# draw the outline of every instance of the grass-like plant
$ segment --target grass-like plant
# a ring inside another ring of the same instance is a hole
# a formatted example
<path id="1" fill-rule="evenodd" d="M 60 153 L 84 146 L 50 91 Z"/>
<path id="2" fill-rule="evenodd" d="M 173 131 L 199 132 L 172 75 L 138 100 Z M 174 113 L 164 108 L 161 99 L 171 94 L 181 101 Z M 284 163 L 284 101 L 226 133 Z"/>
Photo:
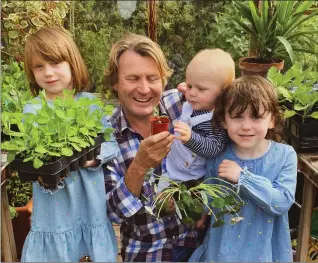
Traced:
<path id="1" fill-rule="evenodd" d="M 224 218 L 225 213 L 233 216 L 229 222 L 231 224 L 235 224 L 243 219 L 238 213 L 244 204 L 244 202 L 236 192 L 232 188 L 232 184 L 219 178 L 209 178 L 197 185 L 191 183 L 186 183 L 184 182 L 178 183 L 165 177 L 160 177 L 160 179 L 169 182 L 170 186 L 164 189 L 159 193 L 158 193 L 153 202 L 151 207 L 146 207 L 147 211 L 156 217 L 159 218 L 161 214 L 168 207 L 168 203 L 171 198 L 174 201 L 175 211 L 182 222 L 186 224 L 193 225 L 201 218 L 203 212 L 213 215 L 215 221 L 212 227 L 217 227 L 221 226 L 225 223 Z"/>

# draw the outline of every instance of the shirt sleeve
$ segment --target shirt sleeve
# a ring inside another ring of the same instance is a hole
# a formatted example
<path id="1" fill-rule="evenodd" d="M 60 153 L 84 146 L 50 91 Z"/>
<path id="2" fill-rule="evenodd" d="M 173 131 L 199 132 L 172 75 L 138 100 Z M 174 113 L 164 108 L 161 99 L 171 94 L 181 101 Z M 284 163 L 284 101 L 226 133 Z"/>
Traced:
<path id="1" fill-rule="evenodd" d="M 254 174 L 248 171 L 246 167 L 240 175 L 238 185 L 243 192 L 254 202 L 261 208 L 265 211 L 271 214 L 276 215 L 282 215 L 286 213 L 294 202 L 295 198 L 295 194 L 297 177 L 297 156 L 294 150 L 289 152 L 289 153 L 281 170 L 276 178 L 273 183 L 268 179 L 262 176 Z"/>
<path id="2" fill-rule="evenodd" d="M 187 143 L 183 144 L 193 152 L 205 158 L 214 157 L 224 150 L 225 145 L 228 141 L 228 136 L 226 130 L 220 127 L 216 127 L 211 125 L 211 121 L 207 121 L 209 122 L 204 122 L 206 132 L 202 133 L 201 134 L 192 130 L 191 137 Z"/>
<path id="3" fill-rule="evenodd" d="M 136 214 L 143 206 L 143 205 L 140 199 L 132 195 L 130 191 L 127 188 L 124 179 L 124 175 L 120 175 L 120 171 L 116 158 L 106 165 L 103 166 L 104 170 L 105 186 L 106 190 L 107 210 L 110 220 L 114 222 L 119 224 L 123 222 L 125 218 L 128 218 Z"/>

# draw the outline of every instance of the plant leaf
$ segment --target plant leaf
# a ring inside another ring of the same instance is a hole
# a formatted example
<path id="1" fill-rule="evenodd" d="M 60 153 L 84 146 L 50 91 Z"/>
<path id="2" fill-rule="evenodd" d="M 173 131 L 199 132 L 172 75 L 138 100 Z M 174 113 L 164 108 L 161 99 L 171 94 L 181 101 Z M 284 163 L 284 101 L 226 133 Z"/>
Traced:
<path id="1" fill-rule="evenodd" d="M 72 156 L 73 154 L 73 153 L 72 149 L 68 148 L 62 148 L 61 151 L 63 155 L 68 156 Z"/>
<path id="2" fill-rule="evenodd" d="M 310 114 L 312 115 L 309 115 L 313 118 L 318 119 L 318 111 L 316 111 Z"/>
<path id="3" fill-rule="evenodd" d="M 284 117 L 285 119 L 293 116 L 296 114 L 296 111 L 292 110 L 287 110 L 287 108 L 284 112 Z"/>
<path id="4" fill-rule="evenodd" d="M 46 150 L 42 145 L 40 145 L 35 148 L 35 152 L 42 153 L 46 153 L 47 152 L 47 148 Z"/>
<path id="5" fill-rule="evenodd" d="M 42 166 L 43 164 L 43 162 L 37 157 L 36 157 L 33 162 L 34 169 L 35 167 L 36 169 Z"/>

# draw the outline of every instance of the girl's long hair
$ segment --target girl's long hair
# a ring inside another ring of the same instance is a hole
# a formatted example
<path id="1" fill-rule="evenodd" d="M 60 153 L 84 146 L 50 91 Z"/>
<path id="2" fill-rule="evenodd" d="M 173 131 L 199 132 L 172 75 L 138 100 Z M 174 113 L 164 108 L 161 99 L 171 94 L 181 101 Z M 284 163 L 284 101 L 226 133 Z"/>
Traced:
<path id="1" fill-rule="evenodd" d="M 30 86 L 31 91 L 34 96 L 38 95 L 41 88 L 36 81 L 33 72 L 33 61 L 36 56 L 38 56 L 46 61 L 57 63 L 66 61 L 70 64 L 72 76 L 73 88 L 78 92 L 87 90 L 89 83 L 88 71 L 83 59 L 75 43 L 72 38 L 67 32 L 67 31 L 61 28 L 42 28 L 30 35 L 27 39 L 24 54 L 24 67 Z"/>

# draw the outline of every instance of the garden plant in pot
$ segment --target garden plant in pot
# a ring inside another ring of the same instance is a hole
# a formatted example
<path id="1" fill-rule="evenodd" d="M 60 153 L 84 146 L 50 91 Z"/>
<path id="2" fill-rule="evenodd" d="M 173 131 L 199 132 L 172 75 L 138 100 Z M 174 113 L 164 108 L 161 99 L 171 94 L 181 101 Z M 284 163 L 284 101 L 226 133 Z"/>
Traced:
<path id="1" fill-rule="evenodd" d="M 64 98 L 57 98 L 50 104 L 47 103 L 44 91 L 40 92 L 40 97 L 34 99 L 33 103 L 41 106 L 37 111 L 37 115 L 30 113 L 22 114 L 13 118 L 3 118 L 4 125 L 9 128 L 11 124 L 17 124 L 19 131 L 17 132 L 10 130 L 6 132 L 12 140 L 2 143 L 1 148 L 8 151 L 8 162 L 12 162 L 10 165 L 10 169 L 18 171 L 22 181 L 34 181 L 39 180 L 44 186 L 55 187 L 60 181 L 60 179 L 68 175 L 70 171 L 79 169 L 78 167 L 84 165 L 86 161 L 94 158 L 98 152 L 102 142 L 109 139 L 112 128 L 104 129 L 102 122 L 103 117 L 112 111 L 112 106 L 108 105 L 105 108 L 103 102 L 99 99 L 80 98 L 74 101 L 74 91 L 64 91 Z"/>
<path id="2" fill-rule="evenodd" d="M 158 107 L 155 107 L 153 116 L 149 117 L 149 120 L 151 124 L 151 135 L 155 135 L 156 134 L 164 131 L 168 131 L 170 121 L 169 117 L 165 115 L 160 115 L 159 117 L 159 111 Z"/>
<path id="3" fill-rule="evenodd" d="M 317 135 L 318 127 L 318 72 L 314 72 L 309 68 L 303 71 L 301 65 L 297 63 L 289 69 L 285 74 L 280 73 L 275 67 L 271 68 L 268 73 L 268 78 L 277 88 L 278 93 L 282 109 L 284 110 L 285 126 L 285 131 L 288 142 L 299 152 L 312 152 L 318 150 L 318 139 Z"/>
<path id="4" fill-rule="evenodd" d="M 13 230 L 17 253 L 18 258 L 22 257 L 21 256 L 22 250 L 25 239 L 27 235 L 30 230 L 31 225 L 32 203 L 32 184 L 29 182 L 21 182 L 18 176 L 17 172 L 12 172 L 10 176 L 6 180 L 6 184 L 5 186 L 7 190 L 10 208 L 10 213 L 12 221 Z"/>
<path id="5" fill-rule="evenodd" d="M 299 46 L 298 41 L 299 37 L 306 36 L 310 36 L 313 34 L 318 34 L 318 30 L 300 30 L 300 26 L 306 21 L 313 18 L 318 14 L 318 9 L 307 15 L 305 15 L 315 1 L 277 1 L 269 0 L 259 1 L 259 8 L 252 0 L 246 5 L 244 2 L 236 1 L 232 3 L 236 8 L 241 16 L 246 19 L 247 23 L 242 22 L 238 17 L 222 14 L 240 26 L 243 32 L 250 36 L 250 50 L 254 57 L 247 57 L 239 59 L 239 66 L 241 70 L 241 75 L 258 75 L 265 76 L 269 68 L 273 66 L 280 70 L 284 68 L 284 59 L 289 58 L 294 64 L 294 51 L 314 54 L 313 50 Z"/>

